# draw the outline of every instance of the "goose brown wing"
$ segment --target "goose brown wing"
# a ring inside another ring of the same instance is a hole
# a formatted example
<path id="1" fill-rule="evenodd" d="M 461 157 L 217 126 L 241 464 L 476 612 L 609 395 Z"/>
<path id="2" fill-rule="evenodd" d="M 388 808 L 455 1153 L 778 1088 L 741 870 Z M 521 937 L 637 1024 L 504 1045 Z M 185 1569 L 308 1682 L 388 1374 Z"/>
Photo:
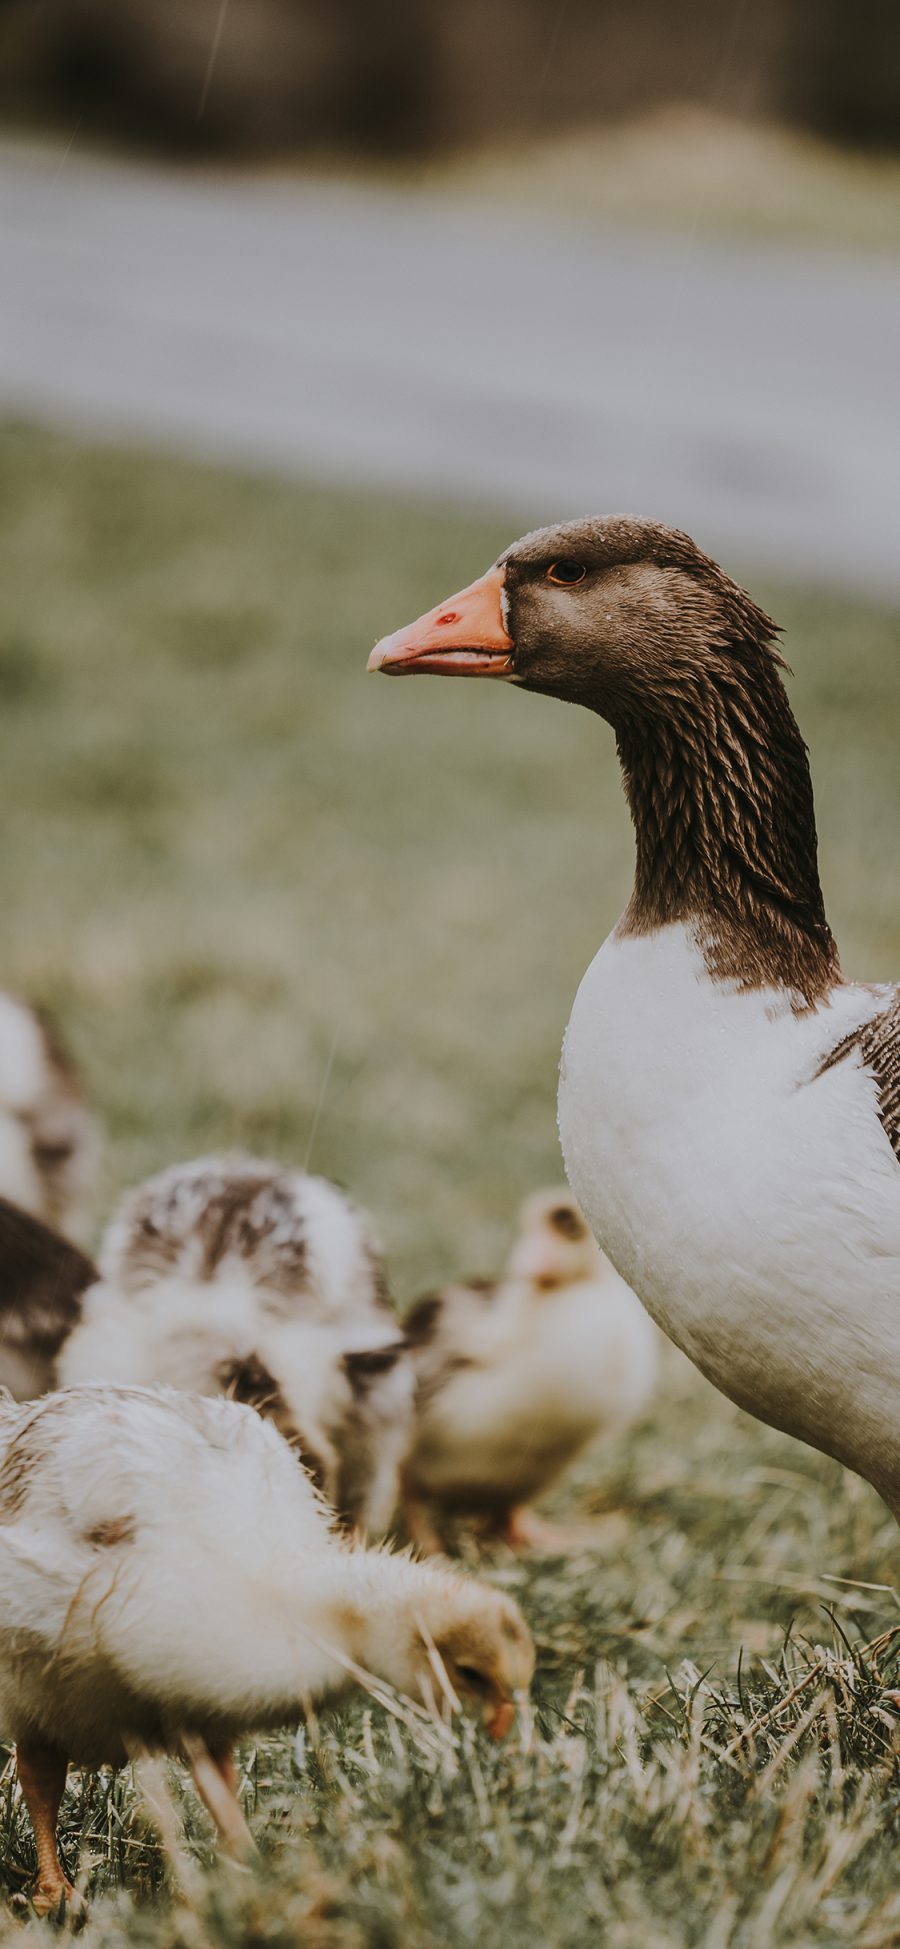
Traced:
<path id="1" fill-rule="evenodd" d="M 894 988 L 884 1009 L 854 1030 L 840 1041 L 820 1065 L 819 1074 L 824 1073 L 852 1054 L 857 1053 L 863 1063 L 873 1074 L 877 1090 L 879 1119 L 896 1157 L 900 1164 L 900 988 Z"/>

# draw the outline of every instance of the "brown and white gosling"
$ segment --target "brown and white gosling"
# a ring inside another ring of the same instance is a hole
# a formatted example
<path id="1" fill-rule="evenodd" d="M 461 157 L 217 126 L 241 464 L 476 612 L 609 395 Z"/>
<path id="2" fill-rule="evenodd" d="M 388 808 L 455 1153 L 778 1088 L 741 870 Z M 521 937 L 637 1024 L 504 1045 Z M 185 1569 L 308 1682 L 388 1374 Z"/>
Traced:
<path id="1" fill-rule="evenodd" d="M 345 1523 L 376 1535 L 386 1533 L 397 1502 L 400 1462 L 410 1435 L 413 1383 L 401 1327 L 393 1311 L 370 1220 L 327 1180 L 250 1157 L 206 1158 L 168 1168 L 127 1194 L 106 1233 L 99 1256 L 102 1279 L 84 1298 L 81 1320 L 62 1349 L 56 1366 L 59 1385 L 95 1380 L 172 1385 L 205 1395 L 227 1394 L 273 1420 Z"/>
<path id="2" fill-rule="evenodd" d="M 442 1547 L 427 1511 L 480 1514 L 514 1546 L 563 1547 L 563 1534 L 542 1521 L 528 1508 L 593 1437 L 618 1433 L 646 1406 L 657 1376 L 657 1334 L 646 1312 L 601 1252 L 568 1189 L 533 1193 L 522 1206 L 517 1240 L 498 1283 L 453 1285 L 416 1306 L 405 1322 L 417 1378 L 414 1436 L 404 1467 L 404 1507 L 408 1533 L 427 1551 Z"/>
<path id="3" fill-rule="evenodd" d="M 65 1232 L 78 1231 L 85 1203 L 93 1187 L 98 1154 L 98 1129 L 74 1065 L 49 1018 L 12 994 L 0 991 L 0 1195 Z"/>
<path id="4" fill-rule="evenodd" d="M 183 1752 L 219 1831 L 238 1849 L 250 1841 L 235 1793 L 232 1741 L 243 1732 L 277 1727 L 299 1717 L 305 1705 L 338 1694 L 371 1674 L 418 1701 L 472 1701 L 493 1736 L 503 1737 L 530 1685 L 534 1660 L 530 1635 L 516 1603 L 498 1590 L 416 1561 L 340 1540 L 318 1495 L 277 1431 L 251 1410 L 231 1401 L 101 1384 L 57 1392 L 25 1406 L 0 1395 L 0 1734 L 16 1741 L 19 1779 L 35 1833 L 38 1867 L 35 1905 L 46 1912 L 73 1894 L 57 1850 L 56 1825 L 68 1764 L 117 1766 L 142 1751 Z"/>

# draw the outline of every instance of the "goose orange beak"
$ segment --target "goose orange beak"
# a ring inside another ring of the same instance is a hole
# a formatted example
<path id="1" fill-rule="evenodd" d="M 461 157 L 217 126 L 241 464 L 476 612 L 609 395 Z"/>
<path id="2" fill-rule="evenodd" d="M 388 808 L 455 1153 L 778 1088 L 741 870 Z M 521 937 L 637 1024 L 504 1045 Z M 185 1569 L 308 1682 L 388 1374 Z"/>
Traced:
<path id="1" fill-rule="evenodd" d="M 366 668 L 392 675 L 426 673 L 465 676 L 511 677 L 514 645 L 506 629 L 503 609 L 504 569 L 495 567 L 474 583 L 407 626 L 382 639 L 371 652 Z"/>
<path id="2" fill-rule="evenodd" d="M 486 1709 L 484 1717 L 485 1729 L 491 1738 L 499 1742 L 505 1739 L 513 1723 L 516 1712 L 515 1702 L 504 1697 L 499 1702 L 493 1703 Z"/>

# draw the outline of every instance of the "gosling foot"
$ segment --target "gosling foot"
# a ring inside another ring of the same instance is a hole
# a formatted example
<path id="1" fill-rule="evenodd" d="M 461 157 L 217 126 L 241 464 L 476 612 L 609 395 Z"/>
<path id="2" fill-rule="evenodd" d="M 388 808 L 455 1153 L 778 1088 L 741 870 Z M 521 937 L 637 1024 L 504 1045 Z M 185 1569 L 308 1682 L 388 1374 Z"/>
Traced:
<path id="1" fill-rule="evenodd" d="M 573 1548 L 575 1541 L 571 1533 L 564 1528 L 547 1521 L 527 1506 L 519 1506 L 510 1510 L 498 1533 L 501 1540 L 515 1551 L 531 1551 L 542 1554 L 553 1555 L 567 1554 Z"/>
<path id="2" fill-rule="evenodd" d="M 17 1748 L 17 1765 L 18 1779 L 31 1821 L 36 1846 L 38 1875 L 31 1897 L 33 1908 L 41 1916 L 54 1913 L 62 1907 L 81 1907 L 80 1898 L 66 1876 L 59 1857 L 56 1834 L 57 1819 L 66 1781 L 68 1761 L 62 1749 L 39 1737 L 19 1740 Z"/>
<path id="3" fill-rule="evenodd" d="M 72 1883 L 64 1876 L 58 1881 L 42 1880 L 35 1885 L 30 1896 L 31 1905 L 38 1916 L 43 1917 L 60 1912 L 61 1907 L 64 1912 L 80 1913 L 83 1907 L 82 1900 Z"/>

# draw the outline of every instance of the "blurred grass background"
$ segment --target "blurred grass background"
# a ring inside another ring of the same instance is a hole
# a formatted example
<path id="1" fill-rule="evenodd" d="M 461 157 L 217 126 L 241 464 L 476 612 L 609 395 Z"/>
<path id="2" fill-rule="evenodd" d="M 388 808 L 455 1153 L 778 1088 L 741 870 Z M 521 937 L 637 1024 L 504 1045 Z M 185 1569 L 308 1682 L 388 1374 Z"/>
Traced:
<path id="1" fill-rule="evenodd" d="M 632 847 L 610 732 L 585 714 L 487 685 L 383 684 L 363 674 L 371 641 L 476 575 L 512 536 L 503 519 L 257 479 L 7 428 L 0 439 L 0 891 L 6 923 L 0 980 L 55 1010 L 109 1127 L 105 1208 L 119 1188 L 169 1160 L 233 1144 L 303 1163 L 341 1179 L 378 1217 L 401 1303 L 434 1278 L 496 1266 L 521 1194 L 560 1175 L 555 1129 L 556 1066 L 562 1030 L 579 975 L 626 900 Z M 595 1525 L 593 1542 L 564 1565 L 492 1562 L 522 1600 L 539 1637 L 539 1736 L 533 1751 L 488 1752 L 474 1734 L 438 1760 L 356 1704 L 324 1720 L 320 1745 L 298 1758 L 289 1735 L 245 1751 L 245 1778 L 267 1864 L 258 1876 L 211 1871 L 179 1903 L 164 1896 L 162 1863 L 128 1781 L 73 1782 L 65 1821 L 71 1862 L 86 1837 L 101 1894 L 85 1942 L 457 1945 L 485 1941 L 752 1949 L 812 1943 L 874 1949 L 900 1939 L 895 1867 L 900 1787 L 891 1714 L 880 1698 L 893 1647 L 854 1662 L 845 1645 L 873 1639 L 897 1619 L 895 1531 L 875 1496 L 834 1465 L 755 1425 L 672 1358 L 657 1411 L 610 1459 L 589 1458 L 556 1513 Z M 900 971 L 899 621 L 874 607 L 756 583 L 754 593 L 784 622 L 793 698 L 813 754 L 827 903 L 850 971 L 886 979 Z M 25 1884 L 29 1847 L 8 1766 L 0 1781 L 8 1892 Z M 194 1853 L 210 1858 L 204 1820 L 188 1808 Z M 732 1742 L 760 1713 L 770 1715 L 746 1745 Z"/>
<path id="2" fill-rule="evenodd" d="M 554 1093 L 561 1032 L 581 973 L 628 896 L 632 846 L 610 732 L 583 712 L 486 686 L 378 683 L 363 668 L 371 641 L 471 578 L 513 537 L 505 520 L 222 473 L 8 429 L 0 445 L 0 681 L 4 831 L 0 887 L 7 924 L 1 979 L 57 1011 L 110 1126 L 109 1195 L 167 1160 L 234 1143 L 303 1160 L 316 1122 L 312 1166 L 342 1178 L 380 1217 L 402 1299 L 436 1276 L 496 1264 L 518 1197 L 536 1181 L 559 1177 Z M 887 979 L 900 965 L 900 786 L 895 759 L 900 686 L 896 617 L 855 603 L 755 586 L 783 625 L 798 714 L 813 751 L 827 901 L 850 970 Z"/>
<path id="3" fill-rule="evenodd" d="M 425 171 L 425 185 L 547 218 L 554 215 L 565 222 L 698 236 L 721 235 L 735 241 L 768 238 L 834 247 L 847 245 L 890 255 L 900 249 L 900 163 L 895 155 L 839 149 L 805 130 L 730 116 L 707 106 L 668 103 L 628 120 L 571 129 L 535 140 L 533 136 L 448 158 Z M 416 184 L 416 173 L 394 167 L 391 175 L 405 184 Z"/>

